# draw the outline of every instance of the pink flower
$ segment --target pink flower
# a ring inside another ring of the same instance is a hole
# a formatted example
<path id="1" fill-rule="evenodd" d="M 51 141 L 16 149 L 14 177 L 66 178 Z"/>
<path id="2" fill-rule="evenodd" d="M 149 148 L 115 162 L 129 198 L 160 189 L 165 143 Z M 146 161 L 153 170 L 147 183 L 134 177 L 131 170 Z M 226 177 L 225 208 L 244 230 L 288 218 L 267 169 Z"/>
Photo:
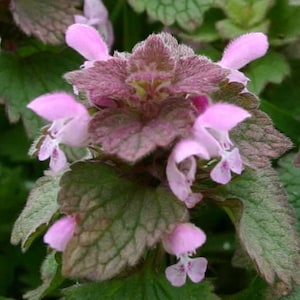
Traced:
<path id="1" fill-rule="evenodd" d="M 59 144 L 64 144 L 76 147 L 86 146 L 88 143 L 88 125 L 90 118 L 88 111 L 83 105 L 79 103 L 69 94 L 62 92 L 56 92 L 58 93 L 47 94 L 37 97 L 26 106 L 37 114 L 47 120 L 52 122 L 51 126 L 48 128 L 46 136 L 43 139 L 38 151 L 38 158 L 42 161 L 50 158 L 50 167 L 53 172 L 58 172 L 64 169 L 67 165 L 66 157 L 59 147 Z"/>
<path id="2" fill-rule="evenodd" d="M 197 283 L 203 280 L 206 272 L 208 261 L 203 257 L 191 258 L 187 256 L 181 256 L 179 262 L 166 268 L 165 273 L 167 278 L 172 285 L 179 287 L 185 284 L 187 275 L 191 280 L 192 282 Z"/>
<path id="3" fill-rule="evenodd" d="M 162 242 L 165 249 L 168 253 L 175 255 L 179 258 L 179 262 L 176 264 L 168 267 L 165 272 L 167 278 L 173 286 L 180 286 L 184 285 L 187 275 L 194 282 L 200 282 L 204 277 L 205 272 L 207 267 L 207 260 L 201 257 L 197 258 L 190 258 L 191 254 L 195 253 L 196 249 L 204 244 L 206 240 L 206 235 L 202 230 L 191 223 L 178 223 L 174 229 L 171 233 L 165 233 L 162 238 Z"/>
<path id="4" fill-rule="evenodd" d="M 113 42 L 114 38 L 113 32 L 112 25 L 108 17 L 108 12 L 106 8 L 101 0 L 85 0 L 84 3 L 83 15 L 75 15 L 74 17 L 75 23 L 79 23 L 89 25 L 95 27 L 103 36 L 108 45 L 111 46 Z"/>
<path id="5" fill-rule="evenodd" d="M 193 139 L 184 139 L 177 144 L 174 148 L 168 160 L 167 164 L 166 173 L 168 180 L 169 186 L 178 199 L 185 202 L 186 206 L 190 208 L 194 207 L 202 199 L 202 195 L 199 193 L 192 193 L 191 186 L 195 179 L 196 169 L 196 161 L 194 155 L 204 159 L 210 159 L 209 155 L 205 147 Z"/>
<path id="6" fill-rule="evenodd" d="M 265 55 L 268 49 L 268 43 L 267 36 L 260 32 L 255 32 L 251 33 L 248 33 L 241 36 L 230 42 L 224 51 L 222 59 L 217 63 L 223 67 L 232 70 L 228 77 L 229 81 L 233 81 L 240 82 L 246 85 L 249 80 L 244 74 L 238 71 L 238 70 L 246 65 L 252 61 Z"/>
<path id="7" fill-rule="evenodd" d="M 251 115 L 247 111 L 233 104 L 217 103 L 209 106 L 196 120 L 193 127 L 193 131 L 190 137 L 182 140 L 177 143 L 169 157 L 166 170 L 166 173 L 170 189 L 176 195 L 178 199 L 185 202 L 186 206 L 190 208 L 200 201 L 203 196 L 199 193 L 192 193 L 191 186 L 195 178 L 196 170 L 196 165 L 195 156 L 206 160 L 221 157 L 221 161 L 214 168 L 211 173 L 211 178 L 215 181 L 222 184 L 228 183 L 232 177 L 230 171 L 240 174 L 242 171 L 242 163 L 238 149 L 234 148 L 233 144 L 229 137 L 229 131 Z"/>
<path id="8" fill-rule="evenodd" d="M 44 236 L 44 242 L 46 243 L 52 248 L 58 251 L 64 251 L 64 248 L 65 250 L 67 244 L 72 237 L 74 233 L 76 222 L 74 218 L 70 216 L 65 216 L 60 219 L 53 224 L 48 230 Z"/>
<path id="9" fill-rule="evenodd" d="M 188 253 L 195 253 L 196 249 L 204 244 L 206 240 L 206 235 L 202 230 L 191 223 L 178 223 L 175 227 L 171 233 L 165 233 L 162 238 L 162 242 L 165 249 L 168 253 L 178 256 Z"/>
<path id="10" fill-rule="evenodd" d="M 65 37 L 67 45 L 75 50 L 85 58 L 88 60 L 84 63 L 84 67 L 89 67 L 93 66 L 94 61 L 104 61 L 109 59 L 110 57 L 107 45 L 106 44 L 96 29 L 88 25 L 82 24 L 74 24 L 69 26 L 66 32 L 66 37 Z"/>

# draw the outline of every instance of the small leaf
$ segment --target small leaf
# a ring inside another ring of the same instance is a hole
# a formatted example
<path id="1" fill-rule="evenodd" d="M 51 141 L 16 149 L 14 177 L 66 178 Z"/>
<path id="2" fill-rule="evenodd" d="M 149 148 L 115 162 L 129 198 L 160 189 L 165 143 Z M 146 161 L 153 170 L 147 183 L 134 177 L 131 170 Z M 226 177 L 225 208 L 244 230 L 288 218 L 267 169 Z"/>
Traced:
<path id="1" fill-rule="evenodd" d="M 284 188 L 286 189 L 289 203 L 293 206 L 296 212 L 297 220 L 297 227 L 299 235 L 300 233 L 300 177 L 300 168 L 296 167 L 294 163 L 296 155 L 294 154 L 289 154 L 280 159 L 278 163 L 279 166 L 278 171 L 280 179 L 283 184 Z"/>
<path id="2" fill-rule="evenodd" d="M 2 51 L 0 54 L 0 79 L 1 83 L 0 88 L 0 98 L 3 98 L 6 105 L 9 118 L 11 122 L 17 122 L 22 117 L 27 132 L 30 137 L 36 136 L 42 124 L 42 120 L 25 107 L 32 99 L 44 93 L 61 89 L 70 91 L 73 88 L 67 84 L 62 78 L 62 74 L 71 69 L 77 67 L 80 63 L 77 54 L 69 50 L 65 50 L 58 52 L 41 52 L 25 57 L 20 57 L 14 54 Z"/>
<path id="3" fill-rule="evenodd" d="M 74 14 L 81 14 L 76 8 L 81 4 L 81 0 L 54 0 L 56 1 L 48 0 L 11 0 L 11 10 L 15 21 L 24 32 L 28 35 L 33 35 L 45 43 L 54 44 L 64 43 L 64 35 L 67 27 L 74 23 Z"/>
<path id="4" fill-rule="evenodd" d="M 250 28 L 263 21 L 268 10 L 271 6 L 273 4 L 273 0 L 258 0 L 254 1 L 240 0 L 229 0 L 223 3 L 223 7 L 225 14 L 235 23 L 240 25 L 244 28 Z"/>
<path id="5" fill-rule="evenodd" d="M 35 186 L 32 190 L 28 198 L 26 205 L 24 209 L 15 223 L 13 229 L 11 237 L 11 243 L 17 245 L 15 244 L 21 243 L 22 249 L 25 252 L 38 234 L 39 235 L 41 231 L 50 221 L 58 209 L 57 199 L 57 195 L 59 187 L 60 176 L 52 176 L 50 177 L 42 177 L 38 179 Z"/>
<path id="6" fill-rule="evenodd" d="M 139 182 L 135 179 L 126 179 L 122 177 L 111 167 L 102 163 L 91 163 L 77 163 L 72 166 L 72 170 L 63 176 L 61 182 L 62 187 L 59 196 L 59 201 L 62 211 L 69 215 L 75 215 L 78 221 L 74 236 L 69 242 L 63 254 L 63 264 L 62 271 L 67 277 L 84 278 L 96 280 L 105 280 L 114 276 L 127 266 L 131 266 L 137 263 L 146 247 L 151 247 L 158 241 L 162 233 L 172 224 L 185 219 L 186 215 L 186 210 L 182 203 L 166 189 L 161 187 L 156 188 L 148 186 L 144 182 Z M 141 180 L 145 176 L 139 176 Z"/>
<path id="7" fill-rule="evenodd" d="M 219 298 L 213 291 L 212 284 L 208 281 L 203 281 L 197 284 L 188 282 L 182 287 L 172 287 L 163 274 L 156 273 L 150 270 L 148 270 L 126 278 L 110 281 L 103 283 L 94 283 L 78 285 L 64 290 L 65 300 L 93 300 L 95 299 L 108 300 L 165 300 L 182 299 L 197 300 L 201 299 L 210 300 L 218 300 Z"/>
<path id="8" fill-rule="evenodd" d="M 250 28 L 252 29 L 242 27 L 239 25 L 235 24 L 232 20 L 228 19 L 224 19 L 224 20 L 219 21 L 216 23 L 216 27 L 220 35 L 225 39 L 232 39 L 244 34 L 248 33 L 249 31 L 254 32 L 262 32 L 267 33 L 269 28 L 270 22 L 269 20 L 266 20 L 252 27 Z"/>
<path id="9" fill-rule="evenodd" d="M 202 23 L 203 15 L 207 10 L 215 5 L 216 0 L 188 0 L 184 1 L 180 0 L 154 0 L 150 1 L 144 0 L 128 0 L 129 4 L 138 12 L 140 13 L 146 10 L 148 14 L 152 19 L 157 20 L 168 26 L 173 24 L 176 22 L 184 29 L 190 31 L 194 30 L 198 26 Z"/>
<path id="10" fill-rule="evenodd" d="M 90 123 L 90 132 L 93 143 L 99 144 L 103 147 L 103 151 L 112 154 L 114 154 L 129 162 L 135 162 L 159 147 L 166 147 L 177 137 L 183 136 L 189 132 L 193 122 L 193 117 L 190 110 L 189 104 L 181 98 L 165 100 L 157 116 L 149 120 L 143 120 L 144 117 L 135 112 L 118 108 L 114 109 L 106 109 L 97 113 Z"/>
<path id="11" fill-rule="evenodd" d="M 255 263 L 258 269 L 268 283 L 273 284 L 276 276 L 289 286 L 294 282 L 300 282 L 299 261 L 300 263 L 298 239 L 294 225 L 294 215 L 286 200 L 286 195 L 279 181 L 275 171 L 270 168 L 268 169 L 261 169 L 256 171 L 247 169 L 243 174 L 224 187 L 220 188 L 221 198 L 229 200 L 220 203 L 232 218 L 239 236 L 241 243 L 250 257 Z"/>
<path id="12" fill-rule="evenodd" d="M 44 297 L 54 290 L 60 286 L 64 279 L 61 275 L 61 272 L 60 267 L 57 261 L 56 260 L 56 253 L 57 252 L 53 251 L 46 257 L 42 265 L 41 270 L 41 277 L 43 281 L 42 285 L 37 288 L 26 293 L 23 297 L 24 299 L 33 300 L 37 300 L 44 299 Z"/>
<path id="13" fill-rule="evenodd" d="M 281 83 L 286 76 L 290 74 L 290 67 L 284 56 L 281 54 L 273 51 L 269 51 L 265 56 L 256 61 L 252 62 L 247 70 L 246 75 L 251 79 L 248 85 L 248 89 L 257 95 L 260 94 L 263 89 L 267 83 L 277 83 L 277 84 Z"/>

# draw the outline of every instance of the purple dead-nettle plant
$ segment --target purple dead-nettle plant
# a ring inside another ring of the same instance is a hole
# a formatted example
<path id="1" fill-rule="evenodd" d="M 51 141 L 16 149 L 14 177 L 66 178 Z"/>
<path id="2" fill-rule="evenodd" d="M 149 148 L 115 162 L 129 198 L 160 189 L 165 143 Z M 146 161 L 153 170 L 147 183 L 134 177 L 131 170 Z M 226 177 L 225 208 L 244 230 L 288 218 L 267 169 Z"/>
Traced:
<path id="1" fill-rule="evenodd" d="M 164 193 L 160 205 L 160 214 L 165 214 L 162 203 L 171 197 L 179 212 L 171 217 L 168 211 L 164 216 L 169 222 L 157 222 L 150 226 L 152 218 L 150 207 L 139 213 L 145 213 L 144 217 L 137 216 L 138 220 L 150 219 L 141 227 L 148 232 L 137 232 L 133 238 L 136 249 L 133 253 L 128 247 L 130 240 L 123 247 L 117 248 L 122 257 L 115 263 L 111 253 L 104 265 L 107 239 L 101 242 L 105 249 L 96 254 L 92 244 L 106 234 L 98 235 L 98 231 L 104 230 L 111 220 L 105 219 L 112 209 L 105 210 L 102 219 L 96 215 L 99 204 L 94 199 L 95 187 L 84 190 L 82 199 L 76 194 L 66 201 L 72 191 L 62 190 L 58 197 L 62 213 L 67 214 L 50 227 L 44 238 L 51 248 L 68 253 L 63 258 L 63 270 L 65 275 L 97 279 L 108 279 L 128 265 L 136 264 L 146 246 L 150 247 L 161 241 L 166 251 L 179 259 L 178 263 L 166 269 L 166 277 L 173 286 L 184 285 L 187 276 L 194 282 L 200 282 L 204 277 L 208 262 L 204 257 L 192 258 L 198 248 L 206 242 L 206 236 L 201 229 L 188 222 L 188 208 L 192 208 L 204 197 L 200 189 L 193 190 L 198 173 L 218 184 L 227 184 L 233 176 L 243 173 L 243 159 L 238 147 L 238 142 L 231 139 L 230 132 L 246 119 L 251 118 L 251 113 L 226 98 L 215 100 L 215 94 L 232 82 L 239 84 L 241 93 L 248 93 L 246 86 L 248 79 L 239 69 L 251 61 L 264 55 L 268 47 L 267 37 L 261 33 L 250 33 L 242 36 L 229 44 L 220 62 L 213 62 L 205 56 L 196 55 L 192 49 L 177 42 L 175 38 L 167 33 L 153 34 L 133 48 L 132 53 L 116 52 L 111 56 L 106 44 L 96 30 L 89 26 L 107 19 L 102 7 L 93 11 L 93 1 L 85 1 L 85 17 L 77 17 L 78 23 L 69 27 L 66 33 L 66 43 L 86 59 L 80 69 L 65 74 L 65 78 L 74 88 L 76 96 L 60 92 L 40 96 L 27 106 L 52 124 L 43 129 L 43 135 L 34 145 L 34 151 L 40 160 L 50 159 L 50 168 L 54 173 L 67 171 L 61 182 L 62 187 L 74 182 L 71 177 L 84 170 L 92 170 L 97 163 L 108 175 L 101 179 L 104 185 L 98 191 L 107 206 L 111 194 L 112 200 L 117 191 L 109 191 L 107 184 L 113 187 L 116 174 L 120 174 L 122 182 L 118 188 L 130 190 L 134 180 L 143 182 L 145 189 L 159 189 L 159 193 Z M 66 156 L 61 148 L 62 144 L 74 147 L 88 147 L 94 159 L 72 166 L 70 172 Z M 78 256 L 82 251 L 84 260 L 90 256 L 80 270 Z M 81 184 L 90 185 L 80 176 L 76 188 Z M 139 196 L 128 197 L 126 201 L 138 201 Z M 123 240 L 118 229 L 118 242 Z M 205 169 L 206 175 L 201 173 Z"/>

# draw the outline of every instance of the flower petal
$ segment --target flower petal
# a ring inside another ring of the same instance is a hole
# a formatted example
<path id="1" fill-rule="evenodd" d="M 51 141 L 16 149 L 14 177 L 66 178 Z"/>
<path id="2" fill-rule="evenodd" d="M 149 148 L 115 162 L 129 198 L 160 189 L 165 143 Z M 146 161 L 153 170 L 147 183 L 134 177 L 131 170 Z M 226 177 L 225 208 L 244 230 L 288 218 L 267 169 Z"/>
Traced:
<path id="1" fill-rule="evenodd" d="M 177 143 L 173 150 L 174 158 L 177 164 L 181 162 L 187 158 L 194 155 L 198 156 L 204 159 L 209 159 L 210 157 L 205 147 L 200 143 L 196 140 L 187 138 L 189 139 L 187 139 L 181 140 L 181 141 Z"/>
<path id="2" fill-rule="evenodd" d="M 205 258 L 201 257 L 197 258 L 190 259 L 190 260 L 188 263 L 187 273 L 190 279 L 195 283 L 197 283 L 203 280 L 207 267 L 208 262 L 207 261 Z"/>
<path id="3" fill-rule="evenodd" d="M 67 244 L 72 237 L 75 229 L 76 222 L 74 218 L 70 216 L 65 216 L 67 217 L 63 217 L 57 221 L 50 227 L 46 233 L 43 238 L 45 243 L 49 244 L 50 247 L 58 251 L 64 251 L 64 248 L 65 250 Z"/>
<path id="4" fill-rule="evenodd" d="M 108 13 L 106 8 L 102 2 L 101 0 L 85 0 L 84 3 L 84 11 L 83 11 L 86 18 L 91 19 L 96 19 L 100 20 L 98 22 L 102 24 L 106 23 L 108 20 Z"/>
<path id="5" fill-rule="evenodd" d="M 50 163 L 49 165 L 51 170 L 56 173 L 59 172 L 67 167 L 67 160 L 65 155 L 63 151 L 57 146 L 53 149 L 50 159 Z"/>
<path id="6" fill-rule="evenodd" d="M 43 118 L 49 121 L 54 121 L 61 118 L 67 118 L 76 116 L 81 115 L 86 115 L 87 111 L 85 107 L 74 99 L 72 96 L 64 92 L 56 92 L 58 93 L 45 94 L 38 97 L 31 101 L 27 106 L 37 114 Z"/>
<path id="7" fill-rule="evenodd" d="M 229 131 L 241 122 L 247 118 L 251 116 L 249 112 L 242 108 L 232 104 L 219 103 L 211 105 L 207 108 L 205 112 L 198 117 L 195 122 L 194 127 L 195 129 L 202 126 L 207 128 L 211 128 L 217 130 Z"/>
<path id="8" fill-rule="evenodd" d="M 57 144 L 56 140 L 53 139 L 48 135 L 47 134 L 41 145 L 38 154 L 38 159 L 41 161 L 43 161 L 47 159 L 51 156 L 53 151 Z"/>
<path id="9" fill-rule="evenodd" d="M 266 54 L 268 47 L 268 40 L 266 35 L 260 32 L 251 33 L 245 34 L 230 42 L 224 51 L 223 56 L 219 64 L 227 68 L 236 69 L 236 70 L 241 68 L 250 62 Z"/>
<path id="10" fill-rule="evenodd" d="M 198 227 L 191 223 L 178 223 L 174 229 L 171 233 L 165 233 L 162 237 L 162 242 L 165 249 L 168 253 L 178 256 L 188 253 L 192 253 L 196 251 L 196 249 L 204 244 L 206 240 L 206 236 L 204 232 Z"/>
<path id="11" fill-rule="evenodd" d="M 83 24 L 77 23 L 69 26 L 66 32 L 66 42 L 68 46 L 74 49 L 84 57 L 88 60 L 92 61 L 97 60 L 108 60 L 109 58 L 108 48 L 106 44 L 100 35 L 97 30 L 90 26 Z"/>
<path id="12" fill-rule="evenodd" d="M 210 173 L 210 176 L 212 179 L 214 181 L 221 184 L 226 184 L 231 180 L 231 176 L 230 167 L 228 161 L 222 157 L 221 161 L 217 163 Z"/>
<path id="13" fill-rule="evenodd" d="M 237 174 L 241 174 L 243 169 L 243 165 L 242 160 L 240 155 L 239 150 L 238 148 L 234 148 L 231 152 L 229 152 L 227 156 L 227 160 L 229 164 L 231 171 Z"/>
<path id="14" fill-rule="evenodd" d="M 166 268 L 165 273 L 166 276 L 168 280 L 173 286 L 178 286 L 176 287 L 182 286 L 185 284 L 186 280 L 186 272 L 185 267 L 183 263 L 179 262 L 179 263 L 170 266 Z"/>

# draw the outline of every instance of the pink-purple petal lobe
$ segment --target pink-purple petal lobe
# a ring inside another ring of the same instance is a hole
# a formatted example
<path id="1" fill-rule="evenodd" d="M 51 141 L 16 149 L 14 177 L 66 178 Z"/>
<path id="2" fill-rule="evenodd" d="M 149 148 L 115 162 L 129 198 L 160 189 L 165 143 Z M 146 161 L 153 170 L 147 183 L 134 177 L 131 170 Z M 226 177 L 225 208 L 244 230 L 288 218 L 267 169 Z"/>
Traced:
<path id="1" fill-rule="evenodd" d="M 205 112 L 198 117 L 195 122 L 194 127 L 196 130 L 198 127 L 202 127 L 211 128 L 217 130 L 228 131 L 230 130 L 243 121 L 251 116 L 249 112 L 242 108 L 232 104 L 221 103 L 217 103 L 212 105 L 207 108 Z"/>
<path id="2" fill-rule="evenodd" d="M 241 174 L 243 169 L 243 164 L 242 159 L 240 155 L 239 150 L 238 148 L 234 148 L 227 156 L 227 160 L 229 164 L 231 171 L 237 174 Z"/>
<path id="3" fill-rule="evenodd" d="M 68 165 L 66 156 L 64 152 L 57 146 L 53 148 L 53 150 L 50 157 L 50 161 L 49 165 L 51 170 L 56 173 L 61 171 L 67 167 Z"/>
<path id="4" fill-rule="evenodd" d="M 165 271 L 165 274 L 169 282 L 174 286 L 179 287 L 184 285 L 186 281 L 186 273 L 185 266 L 182 262 L 178 262 L 177 264 L 167 267 Z"/>
<path id="5" fill-rule="evenodd" d="M 76 23 L 68 27 L 66 34 L 66 41 L 67 45 L 75 50 L 79 53 L 85 58 L 90 61 L 101 60 L 108 60 L 110 56 L 109 55 L 108 47 L 100 35 L 97 30 L 90 26 L 85 24 Z"/>
<path id="6" fill-rule="evenodd" d="M 64 248 L 65 250 L 67 244 L 72 237 L 75 229 L 76 222 L 74 218 L 70 216 L 65 216 L 55 222 L 48 230 L 44 236 L 44 242 L 50 246 L 52 248 L 58 251 L 64 251 Z"/>
<path id="7" fill-rule="evenodd" d="M 231 174 L 229 164 L 227 160 L 223 158 L 222 158 L 211 171 L 210 174 L 211 179 L 216 182 L 222 184 L 227 184 L 231 179 Z"/>
<path id="8" fill-rule="evenodd" d="M 230 42 L 226 48 L 223 54 L 221 61 L 219 61 L 219 64 L 224 67 L 234 69 L 236 70 L 241 68 L 250 62 L 265 55 L 268 49 L 269 43 L 268 45 L 268 40 L 266 35 L 260 32 L 254 32 L 252 33 L 248 33 L 241 36 Z"/>
<path id="9" fill-rule="evenodd" d="M 79 115 L 87 113 L 86 108 L 81 104 L 75 100 L 72 96 L 67 93 L 63 92 L 56 92 L 58 93 L 53 93 L 42 95 L 36 98 L 29 103 L 27 107 L 43 118 L 49 121 L 54 121 L 58 119 L 65 118 L 73 117 Z"/>
<path id="10" fill-rule="evenodd" d="M 202 257 L 199 257 L 195 258 L 191 258 L 189 262 L 188 263 L 187 270 L 187 274 L 191 280 L 192 282 L 197 283 L 203 280 L 204 278 L 208 263 L 206 259 Z"/>

